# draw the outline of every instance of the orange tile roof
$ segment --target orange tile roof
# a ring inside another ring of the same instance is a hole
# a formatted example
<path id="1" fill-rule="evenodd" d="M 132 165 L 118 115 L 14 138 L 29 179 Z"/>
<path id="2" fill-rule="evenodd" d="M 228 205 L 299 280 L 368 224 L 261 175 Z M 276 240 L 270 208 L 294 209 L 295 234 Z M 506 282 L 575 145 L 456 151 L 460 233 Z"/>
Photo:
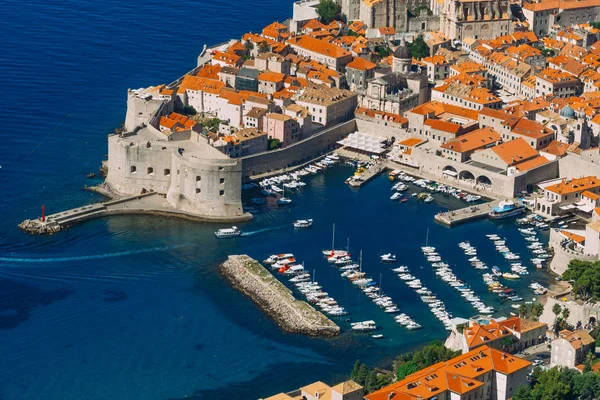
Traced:
<path id="1" fill-rule="evenodd" d="M 544 152 L 560 157 L 564 156 L 567 152 L 569 145 L 566 143 L 561 142 L 557 140 L 553 140 L 548 146 L 543 149 Z"/>
<path id="2" fill-rule="evenodd" d="M 448 62 L 443 55 L 435 55 L 434 56 L 424 57 L 421 62 L 430 63 L 436 65 L 447 64 Z"/>
<path id="3" fill-rule="evenodd" d="M 303 26 L 303 29 L 310 30 L 319 30 L 324 28 L 326 26 L 316 19 L 313 19 L 309 21 Z"/>
<path id="4" fill-rule="evenodd" d="M 388 121 L 399 124 L 404 124 L 409 123 L 407 119 L 401 115 L 375 110 L 367 109 L 369 108 L 360 107 L 356 109 L 355 114 L 364 115 L 373 118 L 379 119 L 384 121 Z"/>
<path id="5" fill-rule="evenodd" d="M 339 58 L 349 56 L 352 54 L 341 47 L 309 36 L 299 36 L 292 38 L 287 42 L 291 45 L 294 45 L 302 48 L 308 51 L 319 53 L 319 54 L 335 58 Z"/>
<path id="6" fill-rule="evenodd" d="M 487 70 L 484 66 L 475 62 L 471 61 L 467 61 L 460 64 L 454 65 L 450 68 L 460 73 L 464 73 L 469 74 L 482 72 Z"/>
<path id="7" fill-rule="evenodd" d="M 200 91 L 213 94 L 217 94 L 227 85 L 223 82 L 189 75 L 186 75 L 179 86 L 178 93 L 183 93 L 188 90 Z"/>
<path id="8" fill-rule="evenodd" d="M 161 127 L 164 127 L 170 130 L 175 131 L 188 130 L 194 127 L 198 123 L 184 115 L 174 112 L 167 116 L 161 116 L 159 123 Z"/>
<path id="9" fill-rule="evenodd" d="M 519 118 L 517 122 L 513 125 L 511 130 L 516 134 L 538 139 L 549 135 L 553 135 L 553 131 L 546 127 L 535 121 L 530 120 L 526 118 Z"/>
<path id="10" fill-rule="evenodd" d="M 599 199 L 600 199 L 600 197 L 599 195 L 586 190 L 581 195 L 595 201 Z"/>
<path id="11" fill-rule="evenodd" d="M 501 141 L 501 135 L 491 127 L 487 127 L 478 129 L 460 136 L 443 144 L 441 147 L 455 152 L 462 153 L 485 147 L 497 142 Z"/>
<path id="12" fill-rule="evenodd" d="M 519 138 L 512 140 L 490 148 L 493 152 L 501 158 L 504 162 L 510 166 L 530 159 L 538 155 L 538 152 L 532 147 L 522 138 Z"/>
<path id="13" fill-rule="evenodd" d="M 238 64 L 241 59 L 241 57 L 236 54 L 230 53 L 226 53 L 217 51 L 213 56 L 213 60 L 221 61 L 229 65 L 234 65 Z"/>
<path id="14" fill-rule="evenodd" d="M 522 370 L 530 366 L 530 362 L 484 345 L 483 346 L 447 361 L 439 363 L 410 375 L 404 379 L 365 396 L 366 400 L 401 400 L 408 399 L 412 400 L 419 399 L 423 400 L 438 397 L 444 393 L 450 392 L 462 395 L 480 387 L 485 384 L 477 379 L 482 375 L 491 371 L 497 371 L 506 375 Z"/>
<path id="15" fill-rule="evenodd" d="M 561 182 L 545 187 L 545 189 L 551 192 L 558 194 L 568 194 L 580 192 L 600 187 L 600 179 L 595 176 L 586 176 L 588 177 L 576 178 L 569 180 L 564 180 Z"/>
<path id="16" fill-rule="evenodd" d="M 537 156 L 532 158 L 528 160 L 522 162 L 515 165 L 516 169 L 520 172 L 524 172 L 538 167 L 547 164 L 550 160 L 549 161 L 546 157 L 539 155 Z"/>
<path id="17" fill-rule="evenodd" d="M 412 109 L 409 112 L 421 115 L 427 115 L 431 113 L 435 116 L 438 116 L 445 113 L 453 114 L 468 118 L 472 120 L 477 120 L 479 113 L 478 111 L 448 104 L 437 101 L 434 100 L 423 104 Z"/>
<path id="18" fill-rule="evenodd" d="M 426 119 L 424 124 L 429 126 L 433 129 L 437 130 L 442 131 L 456 135 L 462 129 L 461 125 L 454 123 L 442 120 L 436 119 Z"/>
<path id="19" fill-rule="evenodd" d="M 398 145 L 409 147 L 413 147 L 420 143 L 424 142 L 424 140 L 415 137 L 411 137 L 411 138 L 406 139 L 398 143 Z"/>
<path id="20" fill-rule="evenodd" d="M 377 66 L 376 64 L 369 61 L 365 59 L 360 57 L 356 57 L 353 61 L 346 65 L 346 68 L 350 68 L 359 70 L 364 71 L 375 69 Z"/>
<path id="21" fill-rule="evenodd" d="M 214 65 L 210 64 L 206 64 L 197 72 L 196 76 L 209 79 L 213 79 L 218 80 L 219 78 L 218 73 L 221 71 L 222 67 L 219 63 Z"/>
<path id="22" fill-rule="evenodd" d="M 395 35 L 395 29 L 392 27 L 380 27 L 379 29 L 379 33 L 383 35 Z"/>
<path id="23" fill-rule="evenodd" d="M 561 71 L 556 69 L 548 68 L 537 74 L 537 77 L 541 78 L 549 82 L 554 83 L 569 82 L 576 83 L 577 79 L 572 75 L 566 72 Z"/>
<path id="24" fill-rule="evenodd" d="M 264 81 L 276 83 L 279 82 L 283 82 L 286 76 L 285 74 L 274 72 L 268 71 L 270 72 L 261 72 L 258 76 L 258 80 L 260 81 Z"/>

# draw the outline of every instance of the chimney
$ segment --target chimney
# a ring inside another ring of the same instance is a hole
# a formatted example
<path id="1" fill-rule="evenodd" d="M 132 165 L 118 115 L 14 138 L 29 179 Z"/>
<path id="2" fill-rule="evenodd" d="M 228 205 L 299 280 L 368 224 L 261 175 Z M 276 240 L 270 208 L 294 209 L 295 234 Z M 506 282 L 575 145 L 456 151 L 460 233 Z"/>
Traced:
<path id="1" fill-rule="evenodd" d="M 506 357 L 506 353 L 502 353 L 502 355 L 501 359 L 504 360 Z"/>

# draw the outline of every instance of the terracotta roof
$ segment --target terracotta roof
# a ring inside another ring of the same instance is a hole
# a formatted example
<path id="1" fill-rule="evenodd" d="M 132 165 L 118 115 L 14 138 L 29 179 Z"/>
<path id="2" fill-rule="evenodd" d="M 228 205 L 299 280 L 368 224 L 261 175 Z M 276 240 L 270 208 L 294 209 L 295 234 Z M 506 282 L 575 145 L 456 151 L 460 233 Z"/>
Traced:
<path id="1" fill-rule="evenodd" d="M 161 116 L 159 124 L 160 126 L 172 131 L 179 131 L 192 129 L 198 123 L 184 115 L 174 112 L 167 116 Z"/>
<path id="2" fill-rule="evenodd" d="M 491 127 L 486 127 L 464 134 L 459 137 L 444 143 L 441 147 L 455 152 L 462 153 L 485 147 L 497 142 L 501 141 L 501 135 Z"/>
<path id="3" fill-rule="evenodd" d="M 365 396 L 366 400 L 402 400 L 429 399 L 450 392 L 462 395 L 480 387 L 485 384 L 477 379 L 490 371 L 496 371 L 506 375 L 522 370 L 530 366 L 530 362 L 488 347 L 484 345 L 476 349 L 454 358 L 448 361 L 439 363 L 410 375 L 404 379 Z M 450 398 L 449 393 L 445 397 Z"/>
<path id="4" fill-rule="evenodd" d="M 356 57 L 353 61 L 346 65 L 346 68 L 350 68 L 359 70 L 364 71 L 375 69 L 377 66 L 376 64 L 369 61 L 365 59 L 360 57 Z"/>
<path id="5" fill-rule="evenodd" d="M 518 171 L 521 172 L 527 171 L 546 164 L 550 161 L 545 157 L 540 155 L 537 156 L 523 162 L 516 164 L 515 166 Z"/>
<path id="6" fill-rule="evenodd" d="M 595 342 L 595 341 L 586 330 L 578 330 L 573 332 L 566 330 L 560 332 L 560 338 L 567 340 L 572 347 L 577 350 L 583 346 L 587 346 Z"/>
<path id="7" fill-rule="evenodd" d="M 372 110 L 364 107 L 360 107 L 356 109 L 355 114 L 363 115 L 384 121 L 388 121 L 399 124 L 405 124 L 409 121 L 404 117 L 402 115 L 385 112 L 377 110 Z"/>
<path id="8" fill-rule="evenodd" d="M 185 75 L 180 85 L 179 86 L 178 93 L 183 93 L 188 90 L 200 91 L 213 94 L 218 94 L 226 85 L 225 83 L 205 78 L 198 77 L 189 75 Z"/>
<path id="9" fill-rule="evenodd" d="M 221 61 L 225 63 L 230 65 L 234 65 L 238 64 L 241 59 L 241 57 L 236 54 L 231 53 L 217 52 L 213 55 L 213 60 Z"/>
<path id="10" fill-rule="evenodd" d="M 417 145 L 418 144 L 423 142 L 423 140 L 418 138 L 412 137 L 407 139 L 406 139 L 398 143 L 398 145 L 409 147 L 413 147 Z"/>
<path id="11" fill-rule="evenodd" d="M 558 183 L 545 187 L 545 189 L 551 192 L 558 194 L 567 194 L 586 191 L 587 190 L 600 187 L 600 179 L 595 176 L 589 176 L 581 178 L 576 178 L 569 180 L 563 180 L 562 182 Z"/>
<path id="12" fill-rule="evenodd" d="M 437 101 L 434 100 L 423 104 L 412 109 L 409 112 L 421 115 L 427 115 L 433 113 L 434 116 L 438 116 L 444 113 L 454 114 L 474 120 L 478 119 L 479 112 L 474 110 L 448 104 Z"/>
<path id="13" fill-rule="evenodd" d="M 537 77 L 545 80 L 552 83 L 559 83 L 568 82 L 575 83 L 579 80 L 571 74 L 557 69 L 547 68 L 536 75 Z"/>
<path id="14" fill-rule="evenodd" d="M 335 58 L 339 58 L 349 56 L 352 54 L 341 47 L 309 36 L 298 36 L 287 41 L 291 45 L 300 47 L 306 50 L 318 53 L 327 56 Z"/>
<path id="15" fill-rule="evenodd" d="M 530 159 L 538 155 L 538 152 L 532 147 L 522 138 L 518 138 L 492 147 L 489 149 L 499 156 L 504 162 L 510 166 Z"/>
<path id="16" fill-rule="evenodd" d="M 276 83 L 279 82 L 283 82 L 286 76 L 285 74 L 274 72 L 268 71 L 270 72 L 261 72 L 258 76 L 258 80 L 260 81 L 264 81 Z"/>
<path id="17" fill-rule="evenodd" d="M 395 28 L 391 27 L 380 27 L 379 29 L 379 33 L 383 35 L 393 35 L 397 32 L 395 32 Z"/>
<path id="18" fill-rule="evenodd" d="M 197 72 L 196 76 L 209 79 L 213 79 L 217 80 L 219 79 L 218 74 L 221 71 L 222 67 L 219 63 L 214 65 L 210 64 L 206 64 Z"/>
<path id="19" fill-rule="evenodd" d="M 421 61 L 426 63 L 430 63 L 436 65 L 447 64 L 448 62 L 443 55 L 434 55 L 434 56 L 424 57 Z"/>
<path id="20" fill-rule="evenodd" d="M 446 132 L 451 133 L 455 135 L 462 130 L 461 125 L 454 123 L 442 120 L 436 119 L 426 119 L 424 124 L 429 126 L 433 129 Z"/>
<path id="21" fill-rule="evenodd" d="M 592 200 L 596 200 L 600 199 L 600 197 L 599 195 L 586 190 L 582 194 L 581 193 L 582 197 L 586 197 Z"/>
<path id="22" fill-rule="evenodd" d="M 332 387 L 332 391 L 333 390 L 343 395 L 352 393 L 363 388 L 361 385 L 352 380 L 348 380 Z"/>
<path id="23" fill-rule="evenodd" d="M 519 118 L 517 122 L 513 125 L 511 130 L 515 133 L 521 135 L 537 139 L 543 137 L 553 134 L 553 131 L 545 127 L 539 123 L 535 121 L 530 120 L 526 118 Z"/>

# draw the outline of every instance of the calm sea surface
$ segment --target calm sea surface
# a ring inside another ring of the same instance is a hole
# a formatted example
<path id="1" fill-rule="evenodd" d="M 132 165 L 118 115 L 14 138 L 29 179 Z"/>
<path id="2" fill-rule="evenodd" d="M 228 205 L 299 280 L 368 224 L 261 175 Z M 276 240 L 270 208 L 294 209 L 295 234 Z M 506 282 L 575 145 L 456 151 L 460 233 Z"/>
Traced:
<path id="1" fill-rule="evenodd" d="M 50 213 L 101 199 L 83 190 L 86 172 L 95 171 L 106 154 L 106 135 L 124 120 L 126 89 L 168 82 L 193 67 L 202 45 L 221 42 L 291 16 L 291 1 L 270 0 L 229 3 L 218 1 L 77 1 L 1 1 L 0 83 L 4 94 L 0 100 L 4 125 L 0 150 L 0 342 L 0 399 L 5 400 L 28 399 L 212 399 L 255 399 L 321 379 L 334 383 L 348 374 L 357 358 L 373 365 L 387 366 L 397 353 L 446 335 L 442 326 L 410 290 L 377 257 L 383 252 L 392 252 L 445 301 L 454 316 L 471 316 L 475 311 L 462 298 L 436 278 L 420 251 L 430 227 L 429 245 L 435 245 L 458 276 L 480 291 L 485 302 L 505 310 L 510 309 L 485 289 L 479 273 L 468 265 L 456 243 L 467 239 L 479 249 L 479 256 L 490 265 L 509 268 L 483 234 L 497 232 L 506 238 L 510 249 L 529 257 L 524 240 L 511 223 L 476 222 L 449 230 L 432 222 L 437 211 L 458 205 L 440 196 L 431 204 L 389 202 L 390 184 L 383 175 L 359 190 L 351 190 L 342 181 L 353 172 L 343 165 L 306 180 L 308 185 L 287 209 L 267 205 L 253 222 L 240 226 L 249 235 L 234 240 L 218 241 L 214 237 L 215 226 L 168 219 L 123 216 L 89 222 L 49 237 L 28 236 L 15 227 L 21 220 L 37 216 L 43 203 Z M 386 338 L 375 342 L 366 334 L 352 334 L 342 319 L 343 335 L 326 341 L 285 334 L 244 296 L 233 290 L 217 273 L 217 265 L 229 254 L 246 253 L 260 260 L 276 252 L 292 252 L 312 270 L 325 289 L 352 313 L 353 320 L 375 319 Z M 337 242 L 344 248 L 349 237 L 351 252 L 364 251 L 364 270 L 375 279 L 382 279 L 384 290 L 425 328 L 418 332 L 405 332 L 320 257 L 320 250 L 330 247 L 332 222 L 337 224 Z M 534 270 L 529 279 L 509 284 L 529 299 L 533 294 L 524 288 L 530 279 L 545 279 Z M 294 231 L 290 224 L 297 218 L 314 218 L 312 230 Z"/>

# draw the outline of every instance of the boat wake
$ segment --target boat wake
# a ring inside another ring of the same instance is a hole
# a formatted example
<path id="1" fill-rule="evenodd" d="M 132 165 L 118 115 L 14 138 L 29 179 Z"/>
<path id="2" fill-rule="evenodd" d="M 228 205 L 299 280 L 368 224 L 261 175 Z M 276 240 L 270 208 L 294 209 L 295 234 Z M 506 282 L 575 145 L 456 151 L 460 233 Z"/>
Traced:
<path id="1" fill-rule="evenodd" d="M 13 263 L 52 263 L 63 262 L 78 261 L 100 259 L 121 257 L 144 253 L 164 251 L 182 247 L 185 245 L 177 245 L 175 246 L 169 246 L 157 247 L 145 249 L 124 251 L 118 252 L 90 255 L 75 256 L 67 257 L 36 258 L 6 257 L 0 257 L 0 262 Z"/>
<path id="2" fill-rule="evenodd" d="M 241 236 L 243 237 L 248 236 L 252 236 L 261 233 L 285 228 L 286 227 L 290 227 L 287 225 L 281 225 L 283 226 L 270 227 L 261 229 L 254 231 L 246 232 L 242 232 Z"/>

